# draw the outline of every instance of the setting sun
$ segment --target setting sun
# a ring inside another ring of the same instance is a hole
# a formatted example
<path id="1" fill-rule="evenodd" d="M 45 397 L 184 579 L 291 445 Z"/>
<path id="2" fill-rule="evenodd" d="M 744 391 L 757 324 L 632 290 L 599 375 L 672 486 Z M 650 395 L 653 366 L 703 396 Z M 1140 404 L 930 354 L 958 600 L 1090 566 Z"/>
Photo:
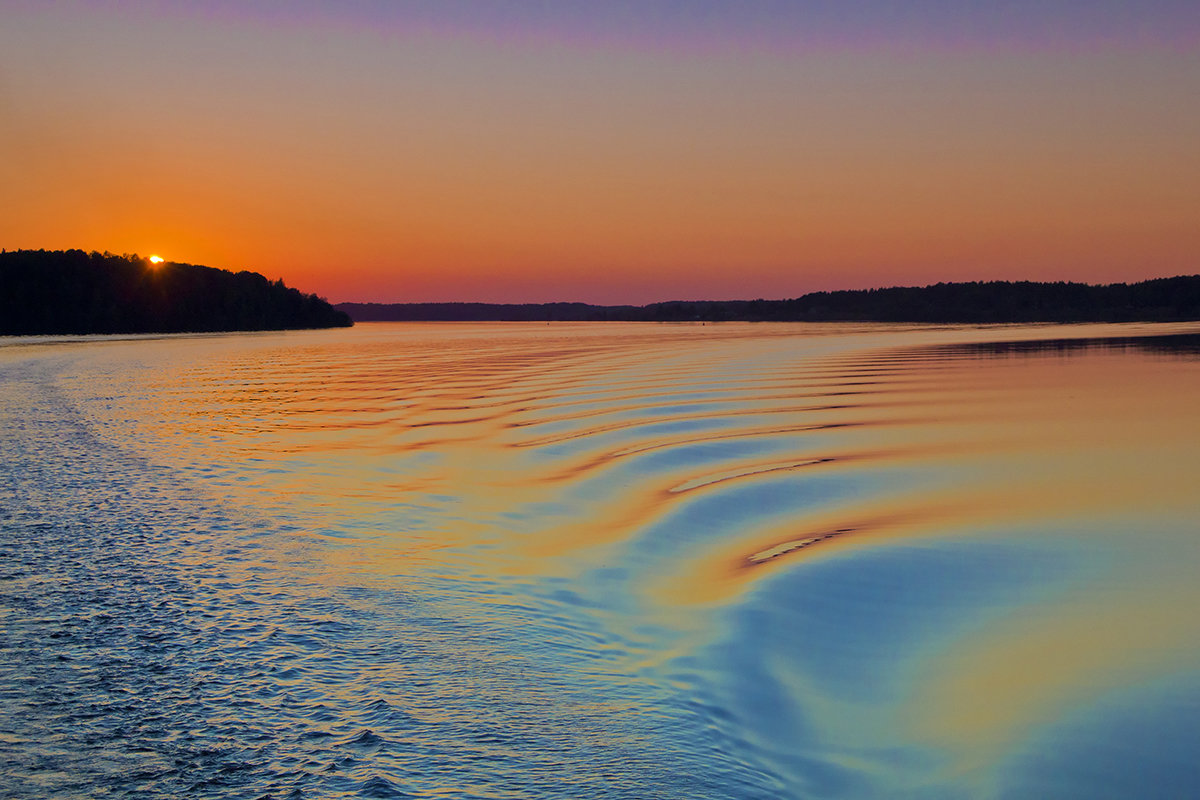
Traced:
<path id="1" fill-rule="evenodd" d="M 157 255 L 151 255 L 149 258 L 150 263 L 155 265 L 163 263 L 164 259 Z"/>

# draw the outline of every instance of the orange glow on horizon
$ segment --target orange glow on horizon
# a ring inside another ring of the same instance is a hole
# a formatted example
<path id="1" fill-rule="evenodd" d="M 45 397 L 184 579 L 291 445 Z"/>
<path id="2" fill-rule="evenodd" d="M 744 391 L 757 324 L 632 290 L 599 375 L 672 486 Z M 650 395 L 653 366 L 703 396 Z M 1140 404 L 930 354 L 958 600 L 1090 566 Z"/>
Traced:
<path id="1" fill-rule="evenodd" d="M 516 46 L 433 37 L 398 47 L 325 30 L 315 58 L 298 59 L 293 32 L 226 27 L 219 21 L 164 22 L 154 41 L 187 41 L 189 53 L 227 52 L 229 59 L 216 74 L 208 58 L 173 59 L 172 80 L 106 58 L 130 31 L 99 14 L 87 24 L 57 31 L 56 82 L 10 80 L 17 123 L 0 132 L 0 146 L 15 154 L 0 185 L 0 238 L 7 247 L 137 252 L 167 247 L 180 262 L 256 272 L 339 302 L 543 302 L 644 303 L 677 299 L 790 298 L 812 291 L 978 280 L 1134 281 L 1197 272 L 1200 163 L 1194 144 L 1200 109 L 1188 102 L 1200 80 L 1200 61 L 1169 50 L 1014 53 L 1001 50 L 905 52 L 881 50 L 682 54 L 649 50 L 565 49 L 531 42 Z M 122 121 L 141 112 L 149 96 L 156 101 L 153 139 L 127 137 Z M 4 56 L 14 65 L 43 63 L 34 39 L 13 38 Z M 212 86 L 183 100 L 173 86 Z M 67 113 L 89 121 L 87 127 L 66 125 Z M 335 75 L 318 64 L 343 64 Z"/>

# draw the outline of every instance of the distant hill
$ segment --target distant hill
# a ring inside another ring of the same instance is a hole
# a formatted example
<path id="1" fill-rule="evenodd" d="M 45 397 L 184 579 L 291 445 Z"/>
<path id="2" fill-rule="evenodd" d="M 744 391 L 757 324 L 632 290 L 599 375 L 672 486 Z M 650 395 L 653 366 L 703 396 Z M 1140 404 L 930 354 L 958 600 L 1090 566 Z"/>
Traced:
<path id="1" fill-rule="evenodd" d="M 315 295 L 305 294 L 251 271 L 233 272 L 209 267 L 169 262 L 154 265 L 142 257 L 70 250 L 64 251 L 20 250 L 0 252 L 0 335 L 63 334 L 97 334 L 240 331 L 343 327 L 354 324 L 348 316 Z"/>
<path id="2" fill-rule="evenodd" d="M 900 287 L 849 291 L 817 292 L 786 300 L 673 301 L 639 306 L 600 306 L 577 303 L 519 304 L 449 303 L 378 304 L 374 303 L 341 303 L 336 306 L 357 321 L 863 321 L 962 323 L 1177 321 L 1200 319 L 1200 274 L 1151 280 L 1130 284 L 1091 285 L 1082 283 L 1010 281 L 943 283 L 922 287 Z"/>
<path id="3" fill-rule="evenodd" d="M 335 307 L 347 313 L 356 321 L 587 321 L 640 319 L 646 307 L 630 306 L 604 306 L 565 302 L 538 304 L 455 303 L 411 303 L 389 304 L 367 303 L 339 303 Z"/>

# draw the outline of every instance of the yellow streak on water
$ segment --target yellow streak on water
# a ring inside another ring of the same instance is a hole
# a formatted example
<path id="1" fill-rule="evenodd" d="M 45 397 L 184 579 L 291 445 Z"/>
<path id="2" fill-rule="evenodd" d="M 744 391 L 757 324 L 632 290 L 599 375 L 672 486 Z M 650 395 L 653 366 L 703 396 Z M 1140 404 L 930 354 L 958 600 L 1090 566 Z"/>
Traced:
<path id="1" fill-rule="evenodd" d="M 993 762 L 1004 748 L 1016 744 L 1037 724 L 1055 720 L 1075 707 L 1115 688 L 1142 683 L 1172 672 L 1200 667 L 1200 655 L 1194 646 L 1200 635 L 1200 621 L 1182 610 L 1196 607 L 1200 594 L 1192 579 L 1163 581 L 1158 571 L 1155 589 L 1121 587 L 1100 602 L 1068 603 L 1040 610 L 1037 615 L 1007 621 L 931 661 L 927 677 L 916 689 L 905 714 L 914 734 L 956 753 L 955 771 L 966 772 Z"/>
<path id="2" fill-rule="evenodd" d="M 638 326 L 365 326 L 331 342 L 311 334 L 263 340 L 260 348 L 219 340 L 198 341 L 177 369 L 159 378 L 135 408 L 110 408 L 112 434 L 163 463 L 207 465 L 198 484 L 256 513 L 292 518 L 298 532 L 283 549 L 315 542 L 298 561 L 323 586 L 394 583 L 409 576 L 431 576 L 482 588 L 462 614 L 495 621 L 502 606 L 521 605 L 527 584 L 616 564 L 634 575 L 627 599 L 635 611 L 594 608 L 593 647 L 613 674 L 652 675 L 726 634 L 714 620 L 784 580 L 800 580 L 823 564 L 851 563 L 891 547 L 990 537 L 1029 546 L 1049 537 L 1086 560 L 1112 558 L 1109 572 L 1032 603 L 1019 596 L 998 603 L 993 618 L 913 646 L 898 694 L 869 702 L 843 698 L 803 665 L 772 664 L 781 685 L 807 711 L 824 759 L 890 780 L 870 751 L 917 742 L 950 753 L 946 773 L 966 776 L 997 764 L 1039 727 L 1113 689 L 1197 666 L 1200 623 L 1182 610 L 1200 607 L 1200 588 L 1190 576 L 1200 554 L 1178 523 L 1200 519 L 1195 480 L 1200 473 L 1200 371 L 1194 362 L 1136 353 L 997 355 L 956 348 L 956 343 L 1037 339 L 1044 329 L 905 328 L 730 325 L 707 328 Z M 862 480 L 859 492 L 798 504 L 787 515 L 745 513 L 710 537 L 683 531 L 646 557 L 638 548 L 716 497 L 777 482 L 783 497 L 814 482 Z M 1078 326 L 1071 337 L 1190 330 L 1187 326 Z M 635 631 L 653 622 L 682 634 L 658 649 Z"/>

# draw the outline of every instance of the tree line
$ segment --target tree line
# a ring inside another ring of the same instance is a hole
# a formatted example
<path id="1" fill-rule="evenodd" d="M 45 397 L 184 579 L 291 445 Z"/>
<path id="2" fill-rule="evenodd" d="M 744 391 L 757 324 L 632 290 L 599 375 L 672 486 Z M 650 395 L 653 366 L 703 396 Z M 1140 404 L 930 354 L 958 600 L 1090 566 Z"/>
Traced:
<path id="1" fill-rule="evenodd" d="M 234 272 L 203 266 L 169 262 L 154 264 L 141 256 L 81 251 L 16 250 L 0 252 L 0 335 L 61 334 L 102 334 L 239 331 L 340 327 L 352 325 L 351 318 L 314 294 L 307 294 L 251 271 Z"/>
<path id="2" fill-rule="evenodd" d="M 1143 321 L 1176 321 L 1200 319 L 1200 275 L 1101 285 L 1067 282 L 1000 281 L 941 283 L 927 286 L 814 292 L 793 299 L 775 300 L 673 301 L 637 306 L 604 306 L 575 303 L 517 304 L 458 303 L 343 303 L 336 306 L 357 321 L 827 321 L 868 321 L 944 323 L 1104 322 Z"/>

